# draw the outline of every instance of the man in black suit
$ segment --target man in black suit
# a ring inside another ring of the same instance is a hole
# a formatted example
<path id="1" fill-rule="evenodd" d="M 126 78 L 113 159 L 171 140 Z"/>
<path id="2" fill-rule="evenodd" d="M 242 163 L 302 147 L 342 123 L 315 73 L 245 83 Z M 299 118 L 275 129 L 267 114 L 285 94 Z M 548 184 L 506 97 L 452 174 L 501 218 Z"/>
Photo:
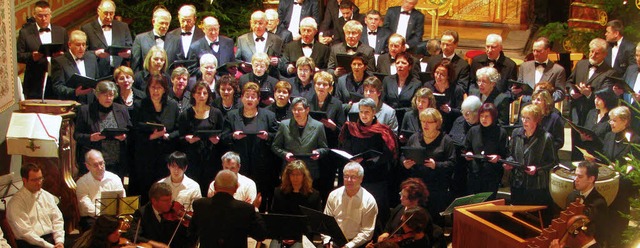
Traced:
<path id="1" fill-rule="evenodd" d="M 314 38 L 317 32 L 317 24 L 313 18 L 307 17 L 302 20 L 300 24 L 301 40 L 291 42 L 285 46 L 279 65 L 279 68 L 282 76 L 287 77 L 296 77 L 296 71 L 295 64 L 299 57 L 305 56 L 312 58 L 315 63 L 316 69 L 325 70 L 327 67 L 327 62 L 330 52 L 330 48 L 323 44 L 314 40 Z"/>
<path id="2" fill-rule="evenodd" d="M 149 202 L 134 212 L 131 226 L 123 236 L 131 241 L 136 240 L 139 242 L 149 243 L 153 247 L 191 247 L 195 239 L 188 235 L 188 229 L 184 227 L 176 221 L 163 218 L 163 214 L 171 211 L 172 207 L 172 191 L 171 186 L 165 183 L 156 182 L 151 187 L 149 191 Z M 174 238 L 173 234 L 177 227 L 178 229 Z M 172 244 L 169 242 L 173 236 Z"/>
<path id="3" fill-rule="evenodd" d="M 280 23 L 278 12 L 274 9 L 266 9 L 265 11 L 267 22 L 267 31 L 277 35 L 283 40 L 283 44 L 285 45 L 292 41 L 293 39 L 292 33 L 288 30 L 279 25 Z"/>
<path id="4" fill-rule="evenodd" d="M 347 69 L 338 65 L 336 57 L 337 54 L 352 54 L 361 53 L 366 62 L 368 71 L 375 71 L 374 53 L 374 49 L 360 41 L 362 33 L 363 27 L 361 23 L 355 20 L 351 20 L 345 24 L 344 29 L 346 38 L 344 42 L 332 46 L 328 64 L 328 71 L 338 77 L 339 77 L 347 73 Z"/>
<path id="5" fill-rule="evenodd" d="M 235 61 L 234 48 L 234 44 L 231 38 L 219 34 L 220 26 L 218 20 L 214 17 L 210 16 L 203 19 L 203 29 L 205 36 L 196 41 L 191 44 L 189 51 L 188 59 L 197 61 L 195 65 L 189 70 L 191 71 L 200 67 L 199 60 L 205 54 L 213 54 L 216 58 L 218 62 L 218 65 L 223 65 L 226 63 Z"/>
<path id="6" fill-rule="evenodd" d="M 124 59 L 128 59 L 131 55 L 131 50 L 122 51 L 117 54 L 110 54 L 105 50 L 110 46 L 132 46 L 132 40 L 131 33 L 127 24 L 114 19 L 116 7 L 115 3 L 110 0 L 103 0 L 97 8 L 98 18 L 95 20 L 82 26 L 81 30 L 86 33 L 88 50 L 93 53 L 98 57 L 98 68 L 101 75 L 108 75 L 112 74 L 114 69 L 123 64 Z"/>
<path id="7" fill-rule="evenodd" d="M 339 9 L 340 4 L 344 1 L 350 1 L 348 0 L 328 0 L 326 4 L 327 4 L 324 14 L 323 19 L 319 27 L 320 34 L 319 41 L 324 44 L 329 45 L 331 44 L 333 40 L 332 35 L 334 35 L 333 31 L 337 25 L 338 19 L 343 17 L 342 13 Z M 354 5 L 352 12 L 355 13 L 360 13 L 359 7 Z"/>
<path id="8" fill-rule="evenodd" d="M 318 6 L 318 0 L 280 0 L 278 6 L 278 16 L 283 18 L 280 25 L 284 28 L 290 31 L 293 37 L 293 40 L 297 40 L 300 38 L 299 29 L 299 23 L 303 18 L 308 17 L 312 17 L 317 21 L 315 22 L 320 22 L 320 14 Z"/>
<path id="9" fill-rule="evenodd" d="M 477 81 L 476 74 L 477 70 L 483 67 L 490 66 L 496 68 L 500 74 L 500 78 L 496 86 L 500 93 L 508 91 L 507 82 L 509 79 L 513 80 L 517 80 L 517 68 L 515 62 L 509 58 L 505 56 L 502 50 L 502 36 L 495 34 L 489 34 L 486 39 L 486 53 L 474 57 L 471 64 L 470 79 L 469 89 L 464 89 L 468 92 L 471 88 L 477 88 L 476 81 Z"/>
<path id="10" fill-rule="evenodd" d="M 387 40 L 392 33 L 389 29 L 380 26 L 382 22 L 382 18 L 380 12 L 376 10 L 370 10 L 366 15 L 365 19 L 366 29 L 360 40 L 363 43 L 367 44 L 375 50 L 375 54 L 382 54 L 387 52 Z"/>
<path id="11" fill-rule="evenodd" d="M 167 53 L 167 64 L 170 65 L 177 60 L 187 60 L 190 50 L 191 44 L 205 36 L 204 31 L 195 25 L 197 21 L 196 14 L 197 12 L 196 7 L 190 4 L 186 4 L 181 7 L 178 12 L 178 16 L 180 27 L 168 32 L 167 37 L 167 45 L 165 49 Z M 170 66 L 167 66 L 167 73 L 170 69 Z"/>
<path id="12" fill-rule="evenodd" d="M 191 232 L 199 236 L 200 246 L 209 248 L 220 247 L 247 247 L 247 237 L 250 236 L 258 241 L 264 240 L 266 233 L 265 226 L 263 220 L 259 214 L 255 212 L 254 207 L 248 203 L 234 199 L 233 195 L 238 188 L 238 180 L 236 174 L 229 170 L 222 170 L 216 176 L 214 181 L 215 191 L 213 196 L 209 198 L 201 198 L 194 201 L 193 206 L 194 213 L 190 225 Z"/>
<path id="13" fill-rule="evenodd" d="M 24 73 L 23 92 L 26 99 L 42 98 L 42 90 L 45 74 L 48 70 L 49 61 L 45 55 L 38 52 L 40 45 L 52 43 L 57 44 L 63 44 L 63 51 L 67 50 L 66 46 L 68 42 L 67 32 L 63 27 L 56 25 L 50 24 L 51 14 L 51 8 L 47 1 L 38 1 L 35 5 L 34 13 L 35 19 L 35 23 L 26 23 L 19 32 L 17 40 L 17 59 L 19 63 L 27 64 Z M 50 98 L 54 96 L 51 88 L 52 82 L 48 81 L 45 93 L 45 97 Z"/>
<path id="14" fill-rule="evenodd" d="M 585 161 L 581 161 L 575 171 L 575 175 L 574 184 L 575 190 L 568 195 L 567 200 L 567 206 L 578 199 L 585 207 L 584 213 L 590 220 L 590 224 L 588 228 L 590 234 L 594 234 L 597 242 L 603 244 L 608 234 L 608 230 L 607 226 L 608 222 L 608 207 L 605 198 L 599 193 L 595 187 L 595 183 L 597 179 L 599 170 L 599 166 L 593 162 Z"/>
<path id="15" fill-rule="evenodd" d="M 259 52 L 265 53 L 270 56 L 269 75 L 279 79 L 278 63 L 280 55 L 281 57 L 283 43 L 282 39 L 277 35 L 266 32 L 266 16 L 264 12 L 260 11 L 255 11 L 251 16 L 251 20 L 250 20 L 252 32 L 241 35 L 237 38 L 236 47 L 237 45 L 236 60 L 239 62 L 251 63 L 252 58 L 254 53 Z"/>
<path id="16" fill-rule="evenodd" d="M 343 28 L 345 23 L 351 20 L 355 20 L 363 24 L 364 22 L 364 16 L 358 13 L 354 13 L 354 9 L 355 5 L 352 1 L 344 1 L 340 4 L 339 9 L 343 17 L 337 19 L 336 25 L 334 27 L 331 33 L 333 34 L 332 43 L 335 44 L 342 42 L 344 42 L 345 38 L 344 30 Z"/>
<path id="17" fill-rule="evenodd" d="M 595 108 L 594 101 L 595 96 L 593 92 L 610 87 L 610 83 L 606 79 L 607 76 L 611 76 L 616 74 L 615 70 L 604 62 L 607 52 L 607 44 L 605 40 L 600 38 L 595 38 L 589 44 L 590 50 L 588 59 L 581 60 L 576 65 L 572 73 L 567 80 L 567 86 L 573 87 L 570 91 L 571 117 L 572 121 L 578 125 L 584 125 L 588 111 Z M 582 160 L 582 155 L 575 147 L 576 144 L 580 144 L 580 135 L 574 130 L 572 130 L 572 144 L 574 144 L 572 151 L 572 161 Z"/>
<path id="18" fill-rule="evenodd" d="M 625 28 L 621 20 L 612 20 L 607 23 L 605 38 L 608 43 L 607 50 L 608 53 L 605 59 L 605 63 L 615 69 L 618 74 L 621 75 L 625 73 L 627 67 L 634 64 L 635 44 L 627 39 L 624 39 L 622 32 Z"/>
<path id="19" fill-rule="evenodd" d="M 55 57 L 52 62 L 52 70 L 53 92 L 57 95 L 59 99 L 70 100 L 75 100 L 86 104 L 86 95 L 92 92 L 92 88 L 85 88 L 81 85 L 76 85 L 68 80 L 75 74 L 95 79 L 100 77 L 97 60 L 96 56 L 92 53 L 85 53 L 87 37 L 85 33 L 79 30 L 75 30 L 70 33 L 70 39 L 68 45 L 70 51 L 63 56 Z"/>
<path id="20" fill-rule="evenodd" d="M 383 54 L 379 56 L 376 65 L 376 72 L 388 75 L 395 75 L 397 72 L 395 65 L 395 56 L 400 53 L 406 51 L 406 43 L 405 38 L 398 34 L 392 34 L 388 39 L 388 53 Z M 411 71 L 414 78 L 419 78 L 420 62 L 415 58 L 411 57 L 413 60 L 412 67 Z"/>
<path id="21" fill-rule="evenodd" d="M 414 8 L 418 1 L 419 0 L 403 0 L 402 5 L 389 8 L 385 17 L 383 26 L 390 29 L 392 32 L 397 33 L 405 37 L 410 48 L 414 48 L 422 41 L 422 37 L 424 33 L 424 14 Z"/>
<path id="22" fill-rule="evenodd" d="M 149 50 L 154 46 L 158 46 L 166 50 L 165 44 L 166 40 L 166 35 L 172 18 L 170 13 L 165 7 L 157 7 L 154 11 L 152 21 L 153 29 L 149 31 L 137 35 L 135 38 L 132 49 L 131 67 L 135 72 L 142 71 L 144 60 Z"/>
<path id="23" fill-rule="evenodd" d="M 440 46 L 442 51 L 442 55 L 435 55 L 430 57 L 427 63 L 427 72 L 432 72 L 435 66 L 439 63 L 444 60 L 448 60 L 454 70 L 453 75 L 454 75 L 451 81 L 455 82 L 459 85 L 464 89 L 468 89 L 469 83 L 469 79 L 470 67 L 467 61 L 459 56 L 455 51 L 458 46 L 459 38 L 457 31 L 451 30 L 445 30 L 441 37 Z"/>
<path id="24" fill-rule="evenodd" d="M 638 104 L 636 99 L 640 99 L 640 76 L 639 78 L 640 72 L 640 42 L 635 48 L 635 54 L 634 59 L 635 57 L 634 63 L 628 66 L 623 78 L 625 82 L 629 85 L 632 90 L 633 88 L 633 93 L 628 92 L 624 92 L 622 88 L 614 85 L 613 89 L 615 93 L 619 96 L 623 95 L 623 98 L 626 102 L 634 104 Z"/>

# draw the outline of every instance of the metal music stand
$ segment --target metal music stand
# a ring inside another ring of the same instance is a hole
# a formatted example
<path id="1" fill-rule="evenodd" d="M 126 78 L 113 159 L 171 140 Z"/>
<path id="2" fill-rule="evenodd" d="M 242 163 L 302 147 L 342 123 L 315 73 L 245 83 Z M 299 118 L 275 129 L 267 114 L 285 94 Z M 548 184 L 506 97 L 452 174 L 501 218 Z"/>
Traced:
<path id="1" fill-rule="evenodd" d="M 5 175 L 0 176 L 0 200 L 4 205 L 5 210 L 6 208 L 6 198 L 13 196 L 23 185 L 21 178 L 16 178 L 13 172 L 10 173 Z"/>

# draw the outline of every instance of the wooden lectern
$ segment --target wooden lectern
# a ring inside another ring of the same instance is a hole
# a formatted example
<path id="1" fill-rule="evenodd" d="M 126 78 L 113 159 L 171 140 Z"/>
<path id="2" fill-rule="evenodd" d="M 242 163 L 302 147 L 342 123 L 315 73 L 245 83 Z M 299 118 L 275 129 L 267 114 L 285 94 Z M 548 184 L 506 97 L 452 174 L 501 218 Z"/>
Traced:
<path id="1" fill-rule="evenodd" d="M 73 176 L 77 174 L 77 170 L 75 157 L 76 143 L 73 137 L 75 113 L 73 111 L 78 104 L 76 101 L 47 100 L 43 103 L 39 100 L 26 100 L 19 103 L 20 107 L 17 112 L 24 113 L 36 113 L 62 116 L 62 121 L 60 130 L 52 130 L 59 133 L 57 157 L 33 157 L 26 154 L 22 154 L 22 164 L 33 163 L 40 165 L 44 176 L 43 189 L 60 198 L 59 207 L 63 215 L 65 224 L 65 231 L 69 232 L 73 230 L 80 219 L 78 207 L 78 203 L 75 192 L 76 186 Z M 30 149 L 37 149 L 37 147 L 33 147 Z"/>

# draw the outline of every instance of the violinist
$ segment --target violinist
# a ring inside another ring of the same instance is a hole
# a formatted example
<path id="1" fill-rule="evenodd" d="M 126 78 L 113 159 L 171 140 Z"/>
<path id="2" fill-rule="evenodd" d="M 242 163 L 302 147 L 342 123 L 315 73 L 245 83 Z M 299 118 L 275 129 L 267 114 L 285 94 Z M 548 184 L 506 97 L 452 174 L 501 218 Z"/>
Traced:
<path id="1" fill-rule="evenodd" d="M 173 204 L 172 197 L 172 189 L 167 183 L 154 183 L 151 187 L 149 194 L 150 202 L 138 209 L 134 214 L 131 222 L 131 226 L 124 236 L 128 239 L 148 243 L 155 248 L 182 247 L 193 247 L 193 243 L 188 234 L 187 229 L 181 224 L 179 220 L 166 220 L 171 214 Z"/>
<path id="2" fill-rule="evenodd" d="M 389 242 L 396 243 L 401 248 L 417 248 L 432 247 L 430 235 L 428 233 L 431 222 L 428 212 L 424 208 L 418 207 L 413 207 L 404 212 L 401 219 L 402 223 L 394 232 L 395 233 L 380 241 L 381 242 Z M 371 248 L 375 247 L 374 243 L 369 243 L 366 248 Z"/>
<path id="3" fill-rule="evenodd" d="M 167 159 L 167 166 L 170 172 L 170 175 L 158 181 L 160 183 L 164 183 L 170 186 L 172 193 L 172 200 L 177 202 L 186 208 L 186 210 L 191 210 L 191 204 L 194 200 L 202 197 L 200 187 L 198 183 L 184 174 L 188 167 L 188 162 L 187 155 L 182 152 L 176 151 L 171 153 Z"/>
<path id="4" fill-rule="evenodd" d="M 95 225 L 90 229 L 82 234 L 74 243 L 73 248 L 103 248 L 120 247 L 135 248 L 136 246 L 132 244 L 122 245 L 119 244 L 121 238 L 119 229 L 120 223 L 116 217 L 107 215 L 102 215 L 96 219 Z"/>

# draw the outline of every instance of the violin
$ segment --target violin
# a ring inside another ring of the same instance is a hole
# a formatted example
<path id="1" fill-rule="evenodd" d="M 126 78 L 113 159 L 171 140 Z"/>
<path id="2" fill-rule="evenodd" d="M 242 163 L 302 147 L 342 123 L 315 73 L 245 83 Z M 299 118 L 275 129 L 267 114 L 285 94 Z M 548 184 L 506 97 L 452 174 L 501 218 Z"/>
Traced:
<path id="1" fill-rule="evenodd" d="M 171 209 L 167 212 L 162 214 L 162 218 L 171 221 L 180 221 L 184 227 L 189 227 L 189 225 L 193 215 L 193 211 L 186 211 L 186 208 L 180 203 L 176 201 L 173 201 Z"/>
<path id="2" fill-rule="evenodd" d="M 410 240 L 415 238 L 416 234 L 417 233 L 412 232 L 408 232 L 408 233 L 399 234 L 395 234 L 388 237 L 388 238 L 384 240 L 387 241 L 394 243 L 398 243 L 398 244 L 403 242 L 406 240 Z"/>
<path id="3" fill-rule="evenodd" d="M 147 243 L 141 243 L 135 244 L 127 239 L 123 237 L 120 237 L 118 244 L 116 247 L 121 247 L 130 248 L 128 247 L 134 248 L 139 247 L 148 248 L 152 248 L 151 244 Z"/>

